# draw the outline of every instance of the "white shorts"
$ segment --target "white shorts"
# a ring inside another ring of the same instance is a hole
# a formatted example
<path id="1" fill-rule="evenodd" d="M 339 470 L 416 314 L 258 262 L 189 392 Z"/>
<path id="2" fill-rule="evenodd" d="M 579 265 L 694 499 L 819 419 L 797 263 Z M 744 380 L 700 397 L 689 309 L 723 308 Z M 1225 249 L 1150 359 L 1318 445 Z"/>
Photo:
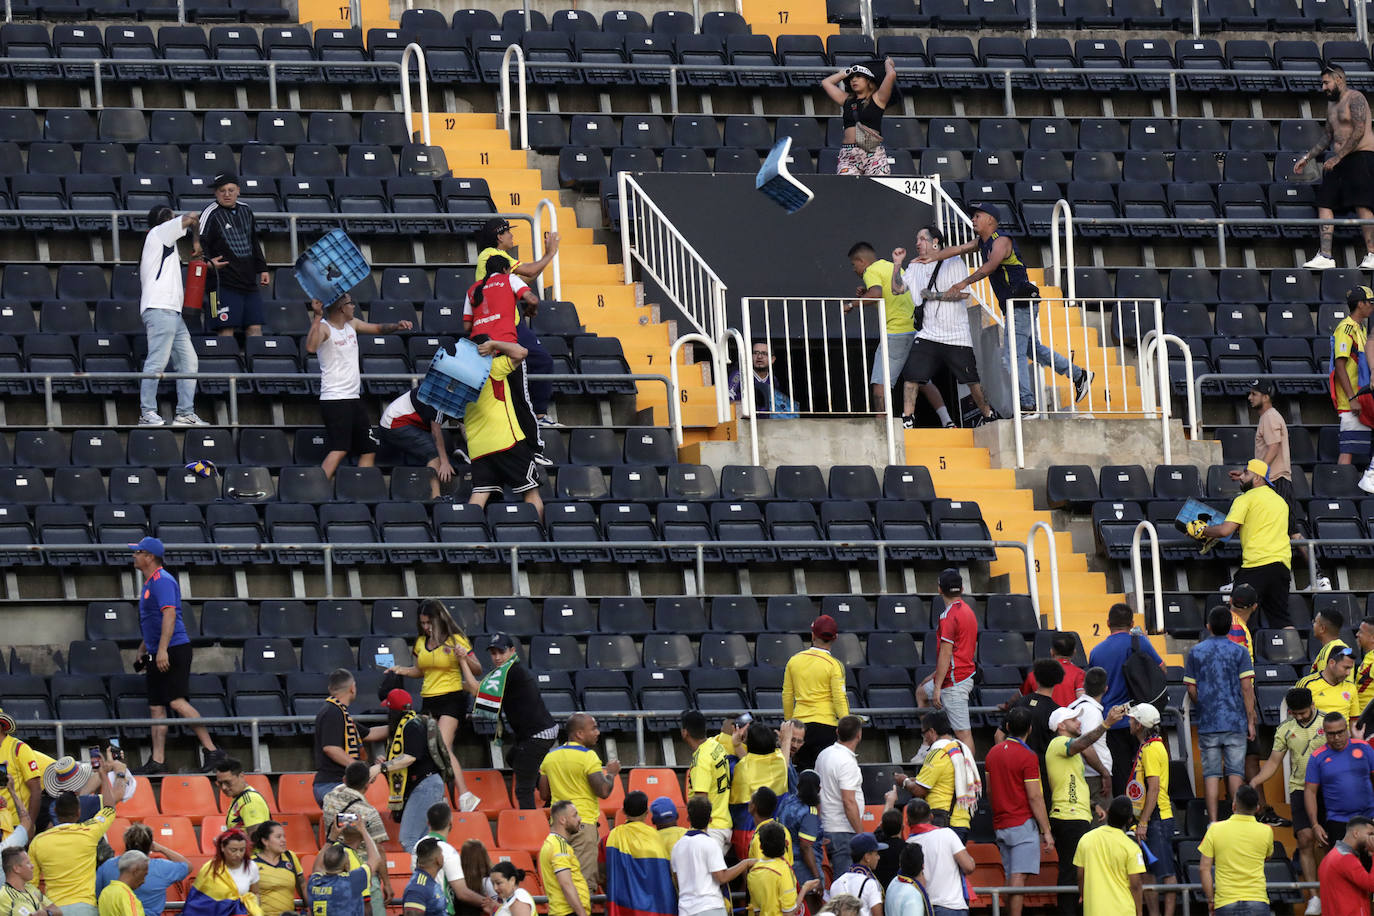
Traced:
<path id="1" fill-rule="evenodd" d="M 969 709 L 969 698 L 976 678 L 972 675 L 964 680 L 941 688 L 941 704 L 949 718 L 951 727 L 956 731 L 971 731 L 971 723 Z M 923 685 L 922 690 L 928 698 L 933 697 L 933 681 L 927 680 Z"/>

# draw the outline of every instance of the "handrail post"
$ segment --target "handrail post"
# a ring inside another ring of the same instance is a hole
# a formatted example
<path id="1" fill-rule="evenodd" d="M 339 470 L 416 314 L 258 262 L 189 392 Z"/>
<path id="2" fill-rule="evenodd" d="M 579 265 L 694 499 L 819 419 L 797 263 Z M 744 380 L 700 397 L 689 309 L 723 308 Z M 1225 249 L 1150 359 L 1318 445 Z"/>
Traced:
<path id="1" fill-rule="evenodd" d="M 1172 403 L 1170 390 L 1169 367 L 1165 343 L 1162 337 L 1158 339 L 1156 353 L 1155 370 L 1158 378 L 1159 406 L 1161 428 L 1163 464 L 1172 464 L 1172 448 L 1170 424 Z M 1154 299 L 1155 327 L 1162 328 L 1162 306 L 1159 299 Z"/>
<path id="2" fill-rule="evenodd" d="M 1030 37 L 1034 38 L 1038 36 L 1038 12 L 1036 0 L 1030 0 Z"/>
<path id="3" fill-rule="evenodd" d="M 277 110 L 279 107 L 277 77 L 277 66 L 275 60 L 269 60 L 268 72 L 269 88 L 269 107 L 273 110 Z"/>
<path id="4" fill-rule="evenodd" d="M 421 110 L 421 132 L 422 142 L 427 146 L 431 145 L 430 114 L 427 80 L 427 64 L 423 48 L 418 43 L 412 42 L 404 49 L 400 64 L 400 85 L 403 101 L 403 111 L 408 132 L 414 137 L 413 114 L 410 93 L 409 66 L 412 56 L 416 58 L 419 81 Z"/>
<path id="5" fill-rule="evenodd" d="M 523 18 L 525 31 L 528 32 L 532 30 L 531 7 L 530 0 L 524 0 L 523 5 Z"/>
<path id="6" fill-rule="evenodd" d="M 1053 528 L 1046 521 L 1037 521 L 1031 527 L 1026 541 L 1028 556 L 1027 563 L 1032 566 L 1036 565 L 1037 561 L 1034 555 L 1036 536 L 1038 532 L 1043 530 L 1046 535 L 1049 547 L 1049 555 L 1051 590 L 1051 597 L 1054 627 L 1055 631 L 1062 630 L 1062 615 L 1057 558 L 1057 546 L 1055 541 Z M 1031 599 L 1038 621 L 1040 616 L 1040 601 L 1038 591 L 1038 568 L 1035 588 L 1031 589 Z"/>
<path id="7" fill-rule="evenodd" d="M 1168 82 L 1170 106 L 1170 119 L 1178 119 L 1178 89 L 1177 72 L 1171 69 L 1168 75 Z"/>
<path id="8" fill-rule="evenodd" d="M 65 737 L 63 724 L 60 720 L 55 723 L 55 741 L 57 753 L 59 758 L 65 756 Z"/>
<path id="9" fill-rule="evenodd" d="M 1010 69 L 1003 70 L 1004 86 L 1004 115 L 1007 117 L 1015 117 L 1015 107 Z"/>
<path id="10" fill-rule="evenodd" d="M 859 0 L 859 5 L 862 33 L 873 39 L 875 36 L 875 27 L 872 9 L 872 0 Z"/>
<path id="11" fill-rule="evenodd" d="M 1060 198 L 1053 207 L 1051 221 L 1052 268 L 1050 285 L 1059 287 L 1067 292 L 1067 298 L 1071 300 L 1076 297 L 1076 279 L 1074 275 L 1075 260 L 1072 207 L 1066 199 Z M 1061 260 L 1060 233 L 1060 220 L 1063 213 L 1064 255 L 1066 278 L 1065 285 L 1061 286 L 1060 280 Z"/>
<path id="12" fill-rule="evenodd" d="M 186 9 L 185 0 L 177 0 L 177 9 L 178 25 L 186 25 Z"/>
<path id="13" fill-rule="evenodd" d="M 104 108 L 103 101 L 102 64 L 100 60 L 92 61 L 93 65 L 94 99 L 94 108 L 99 109 Z"/>
<path id="14" fill-rule="evenodd" d="M 549 216 L 549 232 L 558 233 L 557 213 L 554 204 L 547 198 L 541 198 L 535 209 L 532 233 L 532 245 L 536 261 L 543 257 L 543 251 L 542 213 L 547 211 Z M 551 263 L 553 278 L 553 295 L 555 300 L 562 301 L 561 282 L 561 253 L 555 253 Z M 545 291 L 542 271 L 537 280 L 541 299 Z"/>
<path id="15" fill-rule="evenodd" d="M 325 582 L 325 598 L 334 598 L 333 567 L 333 550 L 332 545 L 326 544 L 323 549 L 323 558 Z"/>
<path id="16" fill-rule="evenodd" d="M 519 590 L 519 565 L 518 554 L 519 548 L 517 544 L 510 544 L 510 561 L 511 595 L 518 595 L 522 593 Z"/>
<path id="17" fill-rule="evenodd" d="M 674 64 L 669 67 L 670 86 L 669 87 L 671 114 L 675 116 L 679 113 L 678 84 L 678 65 Z"/>
<path id="18" fill-rule="evenodd" d="M 671 386 L 668 394 L 669 404 L 675 402 L 679 396 L 680 387 L 678 379 L 678 355 L 682 347 L 688 343 L 699 343 L 707 348 L 710 357 L 714 375 L 720 362 L 718 344 L 702 334 L 692 332 L 679 336 L 670 347 L 669 360 L 669 375 Z M 683 426 L 680 412 L 673 417 L 673 431 L 676 446 L 681 447 L 684 442 Z M 713 380 L 716 386 L 717 396 L 717 423 L 727 422 L 728 416 L 722 411 L 720 394 L 722 390 L 720 380 Z"/>
<path id="19" fill-rule="evenodd" d="M 261 745 L 260 722 L 258 718 L 254 717 L 250 722 L 250 740 L 252 765 L 255 770 L 260 767 L 260 751 Z"/>
<path id="20" fill-rule="evenodd" d="M 631 257 L 630 224 L 628 195 L 631 184 L 638 190 L 638 186 L 630 177 L 628 172 L 622 171 L 617 173 L 618 201 L 620 216 L 620 232 L 623 278 L 623 282 L 628 285 L 633 283 Z"/>
<path id="21" fill-rule="evenodd" d="M 1145 612 L 1144 605 L 1145 593 L 1143 583 L 1141 551 L 1141 538 L 1142 532 L 1149 534 L 1152 554 L 1153 591 L 1155 601 L 1156 633 L 1164 633 L 1161 564 L 1159 550 L 1157 530 L 1149 520 L 1141 520 L 1133 531 L 1131 550 L 1131 561 L 1134 591 L 1137 609 L 1143 616 Z"/>
<path id="22" fill-rule="evenodd" d="M 503 128 L 509 136 L 510 128 L 511 106 L 509 64 L 512 54 L 516 58 L 520 112 L 520 128 L 521 136 L 520 149 L 528 151 L 528 116 L 527 93 L 526 64 L 523 49 L 519 44 L 511 44 L 504 52 L 500 68 L 501 84 L 501 108 Z"/>
<path id="23" fill-rule="evenodd" d="M 1013 425 L 1016 459 L 1016 467 L 1025 468 L 1023 424 L 1020 396 L 1019 365 L 1017 361 L 1020 357 L 1017 351 L 1015 336 L 1015 299 L 1004 304 L 1005 332 L 1006 337 L 1005 346 L 1009 349 L 1011 370 L 1009 373 L 1012 391 Z"/>
<path id="24" fill-rule="evenodd" d="M 1200 0 L 1192 0 L 1192 36 L 1195 40 L 1200 37 Z"/>

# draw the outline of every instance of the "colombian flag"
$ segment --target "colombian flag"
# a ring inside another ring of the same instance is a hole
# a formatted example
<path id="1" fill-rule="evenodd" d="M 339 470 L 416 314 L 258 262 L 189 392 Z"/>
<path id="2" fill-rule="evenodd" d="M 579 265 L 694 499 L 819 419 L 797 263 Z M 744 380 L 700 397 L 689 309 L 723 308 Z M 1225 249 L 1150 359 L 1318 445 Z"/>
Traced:
<path id="1" fill-rule="evenodd" d="M 605 846 L 607 916 L 676 916 L 677 900 L 669 862 L 663 841 L 654 827 L 641 821 L 628 821 L 610 831 Z"/>

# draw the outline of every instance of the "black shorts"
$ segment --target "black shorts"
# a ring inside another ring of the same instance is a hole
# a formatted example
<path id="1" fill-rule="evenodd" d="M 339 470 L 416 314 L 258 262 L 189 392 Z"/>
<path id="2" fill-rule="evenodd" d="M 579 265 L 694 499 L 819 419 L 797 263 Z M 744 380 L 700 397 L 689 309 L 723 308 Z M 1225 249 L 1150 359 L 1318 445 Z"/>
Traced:
<path id="1" fill-rule="evenodd" d="M 402 453 L 409 462 L 415 466 L 423 466 L 440 456 L 431 432 L 412 425 L 403 425 L 390 428 L 378 427 L 378 435 L 381 442 L 392 446 Z"/>
<path id="2" fill-rule="evenodd" d="M 1307 829 L 1311 829 L 1313 825 L 1308 818 L 1305 806 L 1305 791 L 1298 791 L 1290 792 L 1290 801 L 1292 828 L 1294 834 Z M 1317 812 L 1319 821 L 1325 821 L 1324 801 L 1319 790 L 1317 798 Z"/>
<path id="3" fill-rule="evenodd" d="M 469 695 L 463 691 L 456 691 L 440 695 L 423 697 L 421 705 L 424 713 L 436 719 L 442 716 L 449 716 L 460 721 L 466 716 L 469 706 Z"/>
<path id="4" fill-rule="evenodd" d="M 218 304 L 215 312 L 207 323 L 207 327 L 217 330 L 228 328 L 246 328 L 253 325 L 262 326 L 265 322 L 265 311 L 261 291 L 256 288 L 248 291 L 233 289 L 221 286 L 218 292 Z"/>
<path id="5" fill-rule="evenodd" d="M 1241 568 L 1233 577 L 1233 586 L 1244 582 L 1253 586 L 1258 596 L 1258 606 L 1263 627 L 1271 629 L 1281 629 L 1292 625 L 1288 604 L 1291 576 L 1290 567 L 1280 562 L 1273 562 L 1262 566 Z M 1252 623 L 1252 630 L 1256 628 Z"/>
<path id="6" fill-rule="evenodd" d="M 539 487 L 538 466 L 534 459 L 534 452 L 523 439 L 507 450 L 487 454 L 472 460 L 472 492 L 499 492 L 508 487 L 514 493 L 523 493 Z"/>
<path id="7" fill-rule="evenodd" d="M 930 381 L 941 366 L 947 367 L 957 382 L 965 384 L 979 383 L 979 377 L 974 350 L 968 347 L 940 343 L 918 337 L 913 343 L 901 375 L 902 381 L 923 384 Z"/>
<path id="8" fill-rule="evenodd" d="M 1324 176 L 1315 193 L 1317 206 L 1338 213 L 1356 208 L 1374 208 L 1374 151 L 1356 151 L 1347 155 Z"/>
<path id="9" fill-rule="evenodd" d="M 325 429 L 325 447 L 328 452 L 343 451 L 353 456 L 375 453 L 376 445 L 372 437 L 370 421 L 361 399 L 321 401 L 321 412 Z"/>
<path id="10" fill-rule="evenodd" d="M 193 654 L 191 645 L 188 643 L 168 648 L 169 667 L 166 673 L 158 670 L 155 659 L 148 666 L 145 672 L 148 704 L 152 707 L 166 707 L 178 699 L 185 699 L 189 693 L 189 679 Z M 155 655 L 155 650 L 149 649 Z"/>
<path id="11" fill-rule="evenodd" d="M 1302 533 L 1303 508 L 1294 498 L 1292 481 L 1288 478 L 1277 478 L 1269 482 L 1274 491 L 1285 499 L 1289 510 L 1289 521 L 1288 532 L 1290 536 Z"/>

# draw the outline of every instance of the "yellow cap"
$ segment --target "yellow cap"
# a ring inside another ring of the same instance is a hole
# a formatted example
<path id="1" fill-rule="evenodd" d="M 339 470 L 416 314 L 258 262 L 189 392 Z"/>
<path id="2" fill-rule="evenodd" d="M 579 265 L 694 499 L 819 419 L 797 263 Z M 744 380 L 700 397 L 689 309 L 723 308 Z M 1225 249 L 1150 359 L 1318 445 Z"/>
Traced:
<path id="1" fill-rule="evenodd" d="M 1262 477 L 1267 478 L 1269 467 L 1265 462 L 1258 459 L 1251 459 L 1248 463 L 1246 467 L 1248 471 Z"/>

